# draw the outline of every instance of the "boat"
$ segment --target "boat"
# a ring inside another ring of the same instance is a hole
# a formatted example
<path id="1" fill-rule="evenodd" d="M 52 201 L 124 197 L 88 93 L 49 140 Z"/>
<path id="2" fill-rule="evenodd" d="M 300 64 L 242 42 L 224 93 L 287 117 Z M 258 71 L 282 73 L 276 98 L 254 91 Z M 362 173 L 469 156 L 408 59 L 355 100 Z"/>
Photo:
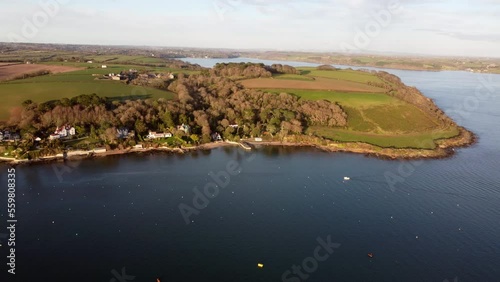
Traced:
<path id="1" fill-rule="evenodd" d="M 350 179 L 350 177 L 345 176 L 344 179 L 344 181 L 349 181 Z"/>

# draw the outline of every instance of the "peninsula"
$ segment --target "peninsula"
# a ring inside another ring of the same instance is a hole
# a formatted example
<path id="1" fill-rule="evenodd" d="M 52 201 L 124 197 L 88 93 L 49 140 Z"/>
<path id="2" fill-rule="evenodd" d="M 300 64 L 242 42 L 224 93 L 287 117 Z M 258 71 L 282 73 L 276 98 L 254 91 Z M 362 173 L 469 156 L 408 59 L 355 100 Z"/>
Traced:
<path id="1" fill-rule="evenodd" d="M 360 153 L 391 158 L 434 158 L 445 157 L 453 153 L 455 147 L 471 145 L 475 140 L 474 134 L 457 124 L 417 89 L 406 85 L 397 77 L 386 72 L 343 70 L 327 65 L 316 67 L 295 67 L 279 64 L 233 63 L 219 64 L 209 69 L 157 54 L 146 55 L 78 53 L 63 51 L 45 51 L 46 57 L 35 56 L 30 58 L 34 51 L 26 50 L 8 58 L 0 56 L 0 81 L 0 91 L 3 97 L 0 131 L 0 159 L 9 162 L 32 161 L 86 155 L 113 154 L 153 150 L 173 150 L 178 152 L 227 145 L 226 141 L 245 143 L 244 147 L 260 144 L 269 145 L 313 146 L 323 150 Z"/>

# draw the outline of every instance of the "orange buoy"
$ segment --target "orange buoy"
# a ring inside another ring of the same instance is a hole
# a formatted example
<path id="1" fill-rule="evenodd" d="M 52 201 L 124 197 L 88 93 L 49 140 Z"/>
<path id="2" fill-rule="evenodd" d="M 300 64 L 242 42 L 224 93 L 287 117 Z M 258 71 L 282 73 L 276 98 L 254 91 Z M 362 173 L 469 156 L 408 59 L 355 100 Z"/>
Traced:
<path id="1" fill-rule="evenodd" d="M 373 258 L 374 257 L 373 253 L 368 253 L 368 257 Z"/>

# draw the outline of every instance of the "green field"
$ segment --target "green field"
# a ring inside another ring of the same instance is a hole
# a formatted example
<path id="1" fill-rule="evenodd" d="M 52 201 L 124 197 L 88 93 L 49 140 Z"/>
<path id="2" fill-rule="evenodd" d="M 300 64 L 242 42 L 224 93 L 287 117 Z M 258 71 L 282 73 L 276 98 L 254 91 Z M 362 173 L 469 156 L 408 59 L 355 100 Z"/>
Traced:
<path id="1" fill-rule="evenodd" d="M 395 98 L 391 97 L 386 94 L 382 93 L 351 92 L 344 92 L 321 90 L 288 89 L 262 89 L 263 91 L 275 93 L 279 93 L 284 92 L 293 94 L 308 100 L 321 100 L 323 99 L 338 103 L 344 106 L 359 107 L 363 107 L 377 105 L 382 105 L 390 103 L 396 103 L 400 101 Z"/>
<path id="2" fill-rule="evenodd" d="M 307 132 L 329 139 L 342 142 L 362 142 L 386 148 L 402 148 L 435 149 L 436 147 L 435 140 L 449 138 L 457 136 L 459 134 L 458 129 L 454 128 L 445 130 L 438 130 L 415 134 L 404 134 L 406 135 L 397 134 L 389 135 L 391 134 L 382 135 L 365 133 L 357 131 L 334 129 L 327 127 L 314 126 L 309 128 Z"/>
<path id="3" fill-rule="evenodd" d="M 129 66 L 112 66 L 105 69 L 88 69 L 71 72 L 36 77 L 22 80 L 18 80 L 0 83 L 0 96 L 2 99 L 0 106 L 0 120 L 7 120 L 12 109 L 20 106 L 23 101 L 30 99 L 36 102 L 44 102 L 64 98 L 71 98 L 83 94 L 96 94 L 103 97 L 126 99 L 162 98 L 171 99 L 175 97 L 174 93 L 153 88 L 130 85 L 118 81 L 98 80 L 91 74 L 104 74 L 112 72 L 118 73 L 122 70 L 132 68 Z"/>
<path id="4" fill-rule="evenodd" d="M 335 141 L 350 142 L 362 142 L 382 147 L 434 149 L 436 145 L 433 140 L 453 137 L 458 134 L 457 128 L 443 128 L 438 121 L 430 117 L 415 106 L 407 103 L 383 93 L 369 93 L 326 91 L 321 91 L 297 89 L 262 89 L 263 91 L 275 93 L 287 92 L 309 100 L 319 100 L 323 99 L 338 103 L 348 115 L 348 127 L 341 129 L 334 129 L 330 127 L 314 126 L 307 129 L 309 133 Z"/>
<path id="5" fill-rule="evenodd" d="M 91 64 L 87 63 L 67 62 L 45 62 L 42 64 L 51 65 L 55 65 L 77 67 L 81 67 L 86 68 L 87 73 L 107 74 L 112 72 L 116 73 L 124 70 L 135 69 L 139 71 L 158 72 L 163 72 L 161 73 L 170 72 L 176 74 L 181 72 L 187 74 L 193 74 L 200 73 L 200 71 L 185 70 L 163 67 L 144 66 L 131 64 L 116 64 L 98 63 L 95 62 Z M 104 64 L 108 67 L 104 69 L 100 67 Z"/>
<path id="6" fill-rule="evenodd" d="M 370 73 L 363 72 L 351 70 L 317 70 L 316 68 L 308 67 L 302 67 L 298 68 L 304 76 L 313 77 L 320 77 L 341 80 L 357 82 L 364 83 L 372 82 L 379 83 L 384 83 L 381 79 L 374 75 Z"/>

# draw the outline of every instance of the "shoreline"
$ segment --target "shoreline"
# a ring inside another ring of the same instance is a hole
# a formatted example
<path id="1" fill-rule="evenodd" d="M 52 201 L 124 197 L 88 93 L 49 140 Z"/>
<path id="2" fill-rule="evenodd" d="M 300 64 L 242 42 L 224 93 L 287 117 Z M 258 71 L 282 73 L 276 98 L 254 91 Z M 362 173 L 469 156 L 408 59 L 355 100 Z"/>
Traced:
<path id="1" fill-rule="evenodd" d="M 334 65 L 341 65 L 350 67 L 363 68 L 376 68 L 380 70 L 395 70 L 427 72 L 442 72 L 446 71 L 461 72 L 466 72 L 480 74 L 500 74 L 496 72 L 471 72 L 465 69 L 429 69 L 416 67 L 406 66 L 397 66 L 391 65 L 387 66 L 367 65 L 352 63 L 347 64 L 343 63 L 322 60 L 306 59 L 308 58 L 298 59 L 288 59 L 279 57 L 275 57 L 257 56 L 252 55 L 245 58 L 262 60 L 279 61 L 292 61 L 306 63 Z"/>
<path id="2" fill-rule="evenodd" d="M 104 152 L 99 152 L 87 151 L 77 155 L 65 156 L 61 154 L 54 156 L 49 156 L 32 160 L 20 160 L 0 157 L 0 163 L 5 163 L 13 166 L 22 164 L 45 163 L 64 161 L 73 161 L 85 159 L 99 158 L 137 153 L 139 154 L 146 153 L 166 152 L 168 153 L 183 154 L 196 151 L 209 150 L 223 147 L 234 146 L 239 147 L 247 152 L 259 147 L 271 147 L 275 146 L 284 147 L 308 147 L 317 149 L 324 152 L 333 153 L 345 153 L 362 154 L 368 157 L 373 157 L 385 160 L 406 160 L 429 159 L 442 159 L 451 157 L 456 153 L 454 149 L 469 147 L 477 143 L 478 138 L 474 133 L 460 126 L 460 132 L 458 136 L 451 138 L 436 141 L 437 147 L 433 149 L 391 148 L 384 148 L 365 143 L 357 142 L 339 142 L 329 141 L 325 144 L 320 145 L 316 142 L 271 141 L 259 141 L 243 140 L 240 142 L 233 142 L 229 141 L 208 143 L 190 147 L 172 148 L 168 147 L 146 148 L 132 148 L 120 150 L 112 150 Z"/>

